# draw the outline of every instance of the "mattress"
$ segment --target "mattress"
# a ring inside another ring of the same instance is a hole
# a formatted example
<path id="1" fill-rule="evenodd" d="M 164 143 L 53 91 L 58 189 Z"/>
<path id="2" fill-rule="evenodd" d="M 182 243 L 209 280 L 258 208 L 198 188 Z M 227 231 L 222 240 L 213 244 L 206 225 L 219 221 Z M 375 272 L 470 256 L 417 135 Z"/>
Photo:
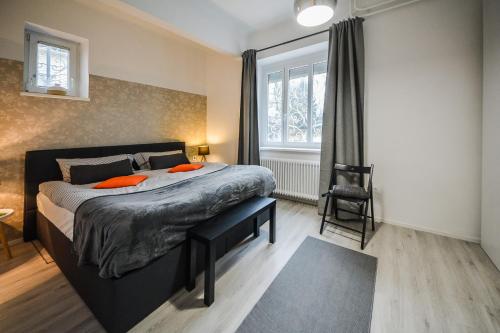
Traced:
<path id="1" fill-rule="evenodd" d="M 37 203 L 38 211 L 46 217 L 50 221 L 72 242 L 73 239 L 74 214 L 70 211 L 55 204 L 43 193 L 39 192 L 36 198 Z"/>

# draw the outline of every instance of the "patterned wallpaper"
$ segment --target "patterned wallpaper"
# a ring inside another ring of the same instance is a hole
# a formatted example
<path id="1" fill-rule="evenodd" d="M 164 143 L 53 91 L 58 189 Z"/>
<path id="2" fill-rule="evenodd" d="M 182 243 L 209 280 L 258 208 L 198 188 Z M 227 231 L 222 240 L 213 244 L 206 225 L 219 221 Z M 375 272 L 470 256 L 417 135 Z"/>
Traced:
<path id="1" fill-rule="evenodd" d="M 199 95 L 146 85 L 91 75 L 89 80 L 90 102 L 36 97 L 20 96 L 23 73 L 23 62 L 0 59 L 0 207 L 15 209 L 15 214 L 6 222 L 9 226 L 8 238 L 13 239 L 21 236 L 22 222 L 24 159 L 25 152 L 29 150 L 160 142 L 174 139 L 185 141 L 187 146 L 194 146 L 206 142 L 206 96 Z"/>

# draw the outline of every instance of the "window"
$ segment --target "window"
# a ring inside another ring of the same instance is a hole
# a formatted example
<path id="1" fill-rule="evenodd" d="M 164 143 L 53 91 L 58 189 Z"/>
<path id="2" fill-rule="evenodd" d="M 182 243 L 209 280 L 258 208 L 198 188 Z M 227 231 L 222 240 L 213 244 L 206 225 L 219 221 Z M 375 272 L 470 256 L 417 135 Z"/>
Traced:
<path id="1" fill-rule="evenodd" d="M 325 92 L 326 82 L 326 62 L 322 62 L 313 65 L 313 88 L 311 110 L 312 125 L 311 123 L 312 141 L 314 143 L 321 143 L 322 128 L 323 112 Z"/>
<path id="2" fill-rule="evenodd" d="M 88 100 L 88 56 L 89 44 L 87 39 L 28 22 L 25 22 L 24 75 L 24 92 L 20 94 L 25 95 L 41 97 L 51 97 Z M 52 87 L 58 87 L 61 91 L 57 96 L 47 94 L 47 90 Z"/>
<path id="3" fill-rule="evenodd" d="M 45 88 L 56 85 L 60 86 L 66 89 L 70 88 L 69 81 L 70 83 L 70 50 L 63 47 L 54 46 L 39 41 L 37 45 L 36 70 L 36 86 Z"/>
<path id="4" fill-rule="evenodd" d="M 297 59 L 264 65 L 259 67 L 259 102 L 261 145 L 265 147 L 314 148 L 319 148 L 321 141 L 321 134 L 326 78 L 326 54 L 322 53 Z"/>
<path id="5" fill-rule="evenodd" d="M 271 143 L 281 143 L 282 141 L 283 97 L 283 77 L 282 72 L 268 74 L 268 79 L 267 120 L 267 141 Z"/>
<path id="6" fill-rule="evenodd" d="M 287 125 L 287 141 L 291 143 L 297 142 L 300 143 L 305 143 L 309 141 L 308 130 L 308 108 L 308 95 L 309 69 L 307 65 L 299 68 L 288 69 L 288 74 L 287 113 L 286 111 Z"/>
<path id="7" fill-rule="evenodd" d="M 30 92 L 46 93 L 47 88 L 56 86 L 66 89 L 68 95 L 75 96 L 78 89 L 79 78 L 77 77 L 78 57 L 78 44 L 70 41 L 65 40 L 37 32 L 27 30 L 26 33 L 28 63 L 28 69 L 26 86 L 26 90 Z"/>

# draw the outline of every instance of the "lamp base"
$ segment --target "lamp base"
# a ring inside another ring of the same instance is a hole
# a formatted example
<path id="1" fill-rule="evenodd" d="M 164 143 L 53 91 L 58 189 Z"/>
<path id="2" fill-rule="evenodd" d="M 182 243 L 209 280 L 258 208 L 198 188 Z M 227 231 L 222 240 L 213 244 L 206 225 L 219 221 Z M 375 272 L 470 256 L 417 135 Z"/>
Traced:
<path id="1" fill-rule="evenodd" d="M 207 162 L 206 156 L 204 155 L 202 155 L 200 161 L 201 162 Z"/>

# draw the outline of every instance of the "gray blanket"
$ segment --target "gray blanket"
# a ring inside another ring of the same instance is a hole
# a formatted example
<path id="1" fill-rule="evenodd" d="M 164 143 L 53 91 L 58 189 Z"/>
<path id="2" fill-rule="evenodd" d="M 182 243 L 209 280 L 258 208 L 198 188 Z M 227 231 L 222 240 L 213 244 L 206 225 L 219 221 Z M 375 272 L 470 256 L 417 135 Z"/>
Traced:
<path id="1" fill-rule="evenodd" d="M 142 267 L 154 259 L 165 254 L 168 250 L 183 241 L 187 230 L 195 225 L 216 215 L 229 207 L 254 196 L 268 196 L 275 188 L 275 181 L 270 170 L 257 166 L 228 166 L 222 170 L 149 191 L 92 198 L 81 204 L 75 212 L 75 217 L 73 241 L 74 248 L 79 258 L 79 264 L 96 264 L 99 269 L 99 275 L 103 278 L 119 277 L 128 271 Z"/>

